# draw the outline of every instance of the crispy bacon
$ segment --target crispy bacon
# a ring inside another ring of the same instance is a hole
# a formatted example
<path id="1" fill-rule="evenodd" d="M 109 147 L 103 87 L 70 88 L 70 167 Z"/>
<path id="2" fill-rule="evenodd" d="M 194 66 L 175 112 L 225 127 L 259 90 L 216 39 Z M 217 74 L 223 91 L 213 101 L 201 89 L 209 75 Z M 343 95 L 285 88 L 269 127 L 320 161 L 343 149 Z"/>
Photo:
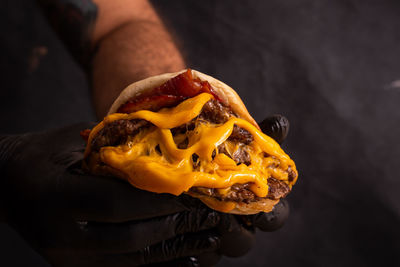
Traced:
<path id="1" fill-rule="evenodd" d="M 217 101 L 221 101 L 207 81 L 202 81 L 198 78 L 194 78 L 190 69 L 189 68 L 186 72 L 182 73 L 159 86 L 149 91 L 134 99 L 129 100 L 116 111 L 119 113 L 131 113 L 140 110 L 149 110 L 156 111 L 162 108 L 174 106 L 186 99 L 197 95 L 204 92 L 212 94 Z"/>
<path id="2" fill-rule="evenodd" d="M 170 95 L 154 95 L 152 96 L 142 97 L 139 99 L 135 101 L 129 101 L 120 107 L 117 111 L 119 113 L 130 113 L 135 112 L 141 110 L 147 110 L 156 111 L 164 107 L 171 107 L 184 100 L 184 97 L 180 96 Z"/>

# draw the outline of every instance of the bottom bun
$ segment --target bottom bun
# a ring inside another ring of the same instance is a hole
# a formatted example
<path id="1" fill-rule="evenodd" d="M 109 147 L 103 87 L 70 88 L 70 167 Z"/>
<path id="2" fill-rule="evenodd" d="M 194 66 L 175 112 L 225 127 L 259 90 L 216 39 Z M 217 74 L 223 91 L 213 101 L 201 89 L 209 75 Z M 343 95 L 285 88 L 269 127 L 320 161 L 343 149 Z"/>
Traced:
<path id="1" fill-rule="evenodd" d="M 205 204 L 212 209 L 223 212 L 228 213 L 242 215 L 248 215 L 255 214 L 261 212 L 269 212 L 273 210 L 274 205 L 280 201 L 278 200 L 274 200 L 266 198 L 258 201 L 248 203 L 240 202 L 225 201 L 221 201 L 215 198 L 191 192 L 186 192 L 191 196 L 200 200 Z"/>

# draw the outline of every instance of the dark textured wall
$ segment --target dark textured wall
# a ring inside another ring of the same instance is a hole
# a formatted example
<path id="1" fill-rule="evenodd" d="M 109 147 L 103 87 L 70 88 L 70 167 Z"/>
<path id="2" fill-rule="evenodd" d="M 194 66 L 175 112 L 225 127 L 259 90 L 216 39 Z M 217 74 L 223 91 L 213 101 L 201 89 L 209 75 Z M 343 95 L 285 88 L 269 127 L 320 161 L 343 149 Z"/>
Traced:
<path id="1" fill-rule="evenodd" d="M 224 258 L 219 266 L 315 266 L 364 266 L 399 265 L 400 237 L 400 179 L 397 169 L 400 159 L 400 108 L 400 1 L 341 0 L 333 1 L 309 0 L 198 1 L 190 0 L 153 0 L 154 5 L 173 31 L 191 67 L 219 78 L 236 89 L 257 121 L 269 114 L 278 113 L 286 115 L 291 122 L 290 134 L 284 147 L 297 163 L 300 175 L 299 180 L 288 198 L 291 206 L 291 214 L 285 227 L 275 233 L 257 233 L 257 246 L 247 256 L 237 259 Z M 84 75 L 73 61 L 31 1 L 2 1 L 0 24 L 3 29 L 0 45 L 3 55 L 0 59 L 2 98 L 0 122 L 2 132 L 12 133 L 51 128 L 74 122 L 94 119 Z M 0 240 L 4 261 L 41 261 L 4 227 L 1 230 L 7 238 Z M 34 47 L 46 47 L 47 51 L 35 66 L 31 55 L 44 53 Z M 14 257 L 21 254 L 25 257 Z"/>

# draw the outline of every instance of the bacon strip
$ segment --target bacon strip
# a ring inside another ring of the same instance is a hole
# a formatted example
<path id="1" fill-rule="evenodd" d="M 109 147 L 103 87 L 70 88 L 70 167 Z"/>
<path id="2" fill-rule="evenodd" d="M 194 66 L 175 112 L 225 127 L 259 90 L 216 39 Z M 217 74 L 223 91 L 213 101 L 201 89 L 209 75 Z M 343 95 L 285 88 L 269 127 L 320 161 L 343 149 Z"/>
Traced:
<path id="1" fill-rule="evenodd" d="M 121 106 L 117 111 L 119 113 L 132 113 L 141 110 L 147 110 L 156 111 L 164 107 L 171 107 L 176 105 L 180 102 L 185 99 L 183 96 L 167 95 L 154 95 L 152 96 L 142 97 L 139 99 L 134 100 L 130 100 Z"/>
<path id="2" fill-rule="evenodd" d="M 191 71 L 189 68 L 186 72 L 182 73 L 150 91 L 146 92 L 137 98 L 129 100 L 116 111 L 119 113 L 131 113 L 140 110 L 147 110 L 156 111 L 162 108 L 175 106 L 184 100 L 204 92 L 212 94 L 217 101 L 221 101 L 207 81 L 202 81 L 198 78 L 194 79 Z"/>

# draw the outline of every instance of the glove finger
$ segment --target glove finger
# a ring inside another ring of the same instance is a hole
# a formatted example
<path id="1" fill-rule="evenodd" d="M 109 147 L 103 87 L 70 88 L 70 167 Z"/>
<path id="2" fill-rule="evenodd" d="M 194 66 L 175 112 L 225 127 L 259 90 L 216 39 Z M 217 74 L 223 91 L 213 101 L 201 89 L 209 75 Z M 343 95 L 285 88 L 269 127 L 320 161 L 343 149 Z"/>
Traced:
<path id="1" fill-rule="evenodd" d="M 204 232 L 202 233 L 194 233 L 178 236 L 172 239 L 166 240 L 158 244 L 147 247 L 137 252 L 117 255 L 112 255 L 113 258 L 122 259 L 131 265 L 143 265 L 148 264 L 163 263 L 172 261 L 183 258 L 194 257 L 210 251 L 216 251 L 219 249 L 220 243 L 219 237 L 213 232 Z"/>
<path id="2" fill-rule="evenodd" d="M 221 218 L 221 222 L 218 228 L 219 232 L 221 236 L 221 247 L 220 252 L 224 255 L 230 257 L 239 257 L 245 255 L 251 248 L 254 244 L 255 240 L 254 232 L 249 229 L 245 228 L 242 224 L 238 222 L 237 217 L 226 213 L 225 216 Z"/>
<path id="3" fill-rule="evenodd" d="M 213 251 L 211 252 L 207 252 L 200 255 L 196 256 L 198 262 L 200 266 L 215 266 L 221 260 L 222 256 L 220 252 L 218 251 Z"/>
<path id="4" fill-rule="evenodd" d="M 212 266 L 210 265 L 204 265 L 200 263 L 196 257 L 185 257 L 187 258 L 183 258 L 166 262 L 157 263 L 153 264 L 143 265 L 145 267 L 191 267 L 208 266 Z"/>
<path id="5" fill-rule="evenodd" d="M 202 254 L 195 257 L 188 257 L 170 261 L 168 262 L 164 262 L 152 264 L 144 265 L 147 267 L 184 267 L 211 266 L 215 266 L 220 260 L 222 256 L 218 253 L 214 251 L 212 252 L 207 252 Z"/>
<path id="6" fill-rule="evenodd" d="M 158 217 L 151 219 L 142 221 L 121 223 L 117 224 L 103 223 L 89 223 L 82 228 L 81 241 L 76 243 L 82 244 L 84 250 L 107 253 L 126 253 L 139 250 L 144 247 L 162 242 L 163 240 L 167 240 L 186 233 L 193 233 L 208 229 L 215 228 L 219 223 L 219 214 L 209 209 L 203 208 L 203 209 L 179 213 L 162 217 Z"/>
<path id="7" fill-rule="evenodd" d="M 186 257 L 165 262 L 154 263 L 143 265 L 136 262 L 133 262 L 131 257 L 127 255 L 123 254 L 119 254 L 117 255 L 102 255 L 97 257 L 95 261 L 92 262 L 88 265 L 81 265 L 87 267 L 87 266 L 106 267 L 121 267 L 132 266 L 153 267 L 190 267 L 207 266 L 211 265 L 201 265 L 198 261 L 196 257 Z M 73 266 L 71 265 L 65 265 L 68 266 Z"/>
<path id="8" fill-rule="evenodd" d="M 57 205 L 61 205 L 64 210 L 70 213 L 72 217 L 78 220 L 108 222 L 122 222 L 145 219 L 177 213 L 188 209 L 177 197 L 167 194 L 158 194 L 138 189 L 124 181 L 117 178 L 101 176 L 82 175 L 74 173 L 66 173 L 55 185 L 56 189 L 48 191 L 55 194 L 54 199 L 58 199 Z"/>
<path id="9" fill-rule="evenodd" d="M 270 116 L 263 120 L 259 125 L 262 131 L 273 139 L 280 144 L 285 140 L 289 131 L 289 122 L 287 118 L 281 115 L 277 114 Z"/>
<path id="10" fill-rule="evenodd" d="M 281 199 L 279 203 L 275 205 L 272 211 L 268 213 L 260 213 L 249 217 L 251 220 L 251 224 L 261 230 L 267 232 L 274 231 L 282 227 L 287 219 L 289 215 L 290 210 L 288 202 L 284 199 Z"/>

